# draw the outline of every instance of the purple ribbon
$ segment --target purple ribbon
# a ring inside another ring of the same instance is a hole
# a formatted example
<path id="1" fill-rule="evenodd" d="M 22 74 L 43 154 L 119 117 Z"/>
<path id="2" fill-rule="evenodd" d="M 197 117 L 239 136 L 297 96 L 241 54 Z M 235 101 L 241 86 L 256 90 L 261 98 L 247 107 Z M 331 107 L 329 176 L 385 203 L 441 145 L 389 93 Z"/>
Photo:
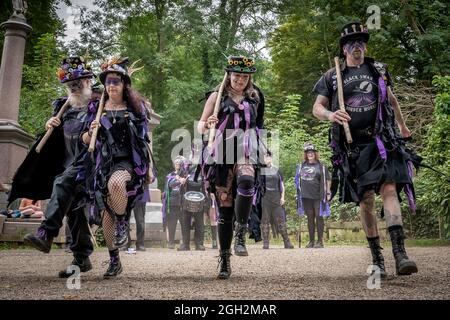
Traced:
<path id="1" fill-rule="evenodd" d="M 242 188 L 238 188 L 237 191 L 238 194 L 245 197 L 253 197 L 255 193 L 255 188 L 246 189 Z"/>
<path id="2" fill-rule="evenodd" d="M 387 153 L 383 143 L 379 135 L 377 135 L 376 138 L 376 143 L 381 157 L 385 162 L 387 159 Z"/>
<path id="3" fill-rule="evenodd" d="M 412 189 L 410 184 L 405 184 L 404 190 L 406 194 L 408 199 L 408 203 L 410 208 L 413 212 L 415 212 L 417 208 L 416 205 Z"/>
<path id="4" fill-rule="evenodd" d="M 109 130 L 112 126 L 111 122 L 109 121 L 108 117 L 104 116 L 102 116 L 100 120 L 101 125 L 107 130 Z"/>

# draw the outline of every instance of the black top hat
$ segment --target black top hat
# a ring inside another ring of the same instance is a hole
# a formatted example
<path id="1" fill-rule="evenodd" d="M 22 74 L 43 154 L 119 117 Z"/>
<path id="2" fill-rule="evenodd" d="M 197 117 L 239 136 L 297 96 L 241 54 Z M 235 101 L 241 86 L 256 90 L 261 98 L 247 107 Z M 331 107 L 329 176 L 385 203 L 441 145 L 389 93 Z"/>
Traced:
<path id="1" fill-rule="evenodd" d="M 61 83 L 65 83 L 71 81 L 78 80 L 78 79 L 94 77 L 95 76 L 91 69 L 89 65 L 86 65 L 84 59 L 81 57 L 70 57 L 62 60 L 61 65 L 57 72 L 57 75 Z"/>
<path id="2" fill-rule="evenodd" d="M 229 72 L 245 73 L 252 74 L 250 73 L 255 73 L 257 69 L 254 66 L 255 63 L 253 59 L 242 56 L 231 56 L 229 57 L 228 58 L 228 62 L 227 67 L 224 69 Z"/>
<path id="3" fill-rule="evenodd" d="M 346 42 L 350 40 L 357 39 L 362 39 L 366 44 L 369 40 L 370 36 L 368 32 L 368 29 L 364 27 L 362 23 L 358 21 L 353 21 L 355 22 L 346 23 L 348 24 L 344 25 L 341 31 L 341 36 L 339 40 L 340 50 L 341 55 L 343 58 L 343 47 Z"/>
<path id="4" fill-rule="evenodd" d="M 131 79 L 128 73 L 128 70 L 127 65 L 129 61 L 128 57 L 122 58 L 118 57 L 114 57 L 104 62 L 100 67 L 102 71 L 99 75 L 99 79 L 104 86 L 107 74 L 112 73 L 116 73 L 120 75 L 126 84 L 131 84 Z"/>

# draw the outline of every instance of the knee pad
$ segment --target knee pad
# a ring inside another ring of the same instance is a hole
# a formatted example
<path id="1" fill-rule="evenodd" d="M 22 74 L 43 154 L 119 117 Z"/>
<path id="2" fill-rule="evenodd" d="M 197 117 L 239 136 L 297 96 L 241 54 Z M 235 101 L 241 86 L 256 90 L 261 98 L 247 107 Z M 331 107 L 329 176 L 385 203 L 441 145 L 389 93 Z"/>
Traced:
<path id="1" fill-rule="evenodd" d="M 248 197 L 252 197 L 254 195 L 255 191 L 255 187 L 254 176 L 244 175 L 237 178 L 237 190 L 238 194 L 244 196 Z"/>

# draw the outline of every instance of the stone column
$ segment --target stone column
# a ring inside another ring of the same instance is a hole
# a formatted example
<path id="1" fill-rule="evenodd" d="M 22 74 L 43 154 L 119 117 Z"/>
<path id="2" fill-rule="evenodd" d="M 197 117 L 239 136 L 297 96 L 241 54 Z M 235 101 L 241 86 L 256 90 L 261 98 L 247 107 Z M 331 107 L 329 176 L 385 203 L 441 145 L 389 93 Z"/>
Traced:
<path id="1" fill-rule="evenodd" d="M 11 16 L 9 20 L 1 24 L 0 27 L 5 29 L 5 37 L 0 72 L 0 177 L 0 181 L 4 183 L 11 183 L 14 173 L 27 154 L 30 145 L 35 139 L 26 133 L 18 124 L 19 106 L 22 76 L 22 69 L 26 39 L 32 28 L 27 24 L 24 16 L 16 12 Z"/>

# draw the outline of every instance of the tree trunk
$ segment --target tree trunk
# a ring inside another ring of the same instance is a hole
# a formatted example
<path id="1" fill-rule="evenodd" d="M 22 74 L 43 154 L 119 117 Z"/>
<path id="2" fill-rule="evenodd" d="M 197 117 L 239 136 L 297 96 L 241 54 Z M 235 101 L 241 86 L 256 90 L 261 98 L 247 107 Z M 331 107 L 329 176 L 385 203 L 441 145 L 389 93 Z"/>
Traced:
<path id="1" fill-rule="evenodd" d="M 157 21 L 157 35 L 158 49 L 157 51 L 159 56 L 163 57 L 165 52 L 166 46 L 166 36 L 164 22 L 166 11 L 167 0 L 154 0 L 155 10 L 155 14 Z M 155 75 L 155 80 L 157 85 L 154 94 L 154 104 L 158 107 L 156 108 L 164 109 L 165 101 L 165 76 L 162 65 L 158 64 Z"/>

